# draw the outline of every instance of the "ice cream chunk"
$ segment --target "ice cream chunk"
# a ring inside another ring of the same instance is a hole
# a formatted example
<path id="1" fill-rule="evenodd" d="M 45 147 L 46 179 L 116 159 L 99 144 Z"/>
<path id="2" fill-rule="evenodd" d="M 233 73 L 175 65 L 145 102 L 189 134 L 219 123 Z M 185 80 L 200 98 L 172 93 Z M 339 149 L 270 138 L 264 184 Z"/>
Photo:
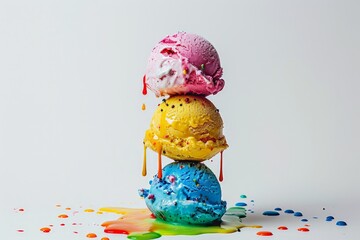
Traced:
<path id="1" fill-rule="evenodd" d="M 218 53 L 211 43 L 202 37 L 197 35 L 184 32 L 179 33 L 166 37 L 157 44 L 152 51 L 147 65 L 145 81 L 144 82 L 148 88 L 154 92 L 157 96 L 185 94 L 194 94 L 208 96 L 206 95 L 215 94 L 222 90 L 224 86 L 224 81 L 222 78 L 222 70 Z"/>
<path id="2" fill-rule="evenodd" d="M 203 161 L 209 159 L 215 155 L 228 147 L 226 140 L 223 134 L 223 122 L 218 110 L 211 101 L 206 98 L 201 96 L 180 95 L 178 96 L 173 96 L 165 100 L 159 105 L 154 114 L 151 121 L 150 128 L 146 131 L 144 141 L 145 146 L 159 153 L 175 160 L 182 160 Z"/>
<path id="3" fill-rule="evenodd" d="M 170 222 L 186 224 L 199 224 L 206 225 L 215 224 L 221 221 L 221 218 L 224 214 L 226 210 L 226 202 L 221 200 L 221 190 L 220 185 L 212 171 L 202 163 L 185 161 L 176 161 L 169 164 L 163 168 L 163 176 L 160 180 L 156 175 L 153 179 L 149 190 L 145 189 L 139 190 L 140 196 L 144 197 L 146 204 L 150 210 L 156 217 L 164 220 Z"/>

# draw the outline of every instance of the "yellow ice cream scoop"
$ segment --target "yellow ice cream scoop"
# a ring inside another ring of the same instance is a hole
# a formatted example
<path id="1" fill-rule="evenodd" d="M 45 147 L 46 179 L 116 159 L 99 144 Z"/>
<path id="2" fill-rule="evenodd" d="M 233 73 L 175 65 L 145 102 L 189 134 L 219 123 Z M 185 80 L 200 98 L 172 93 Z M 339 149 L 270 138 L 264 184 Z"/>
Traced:
<path id="1" fill-rule="evenodd" d="M 223 134 L 223 122 L 218 110 L 211 101 L 206 98 L 201 96 L 181 95 L 177 96 L 172 96 L 161 103 L 156 110 L 151 121 L 150 128 L 146 131 L 144 141 L 144 147 L 151 149 L 174 160 L 180 160 L 203 161 L 211 158 L 228 147 L 226 140 Z"/>

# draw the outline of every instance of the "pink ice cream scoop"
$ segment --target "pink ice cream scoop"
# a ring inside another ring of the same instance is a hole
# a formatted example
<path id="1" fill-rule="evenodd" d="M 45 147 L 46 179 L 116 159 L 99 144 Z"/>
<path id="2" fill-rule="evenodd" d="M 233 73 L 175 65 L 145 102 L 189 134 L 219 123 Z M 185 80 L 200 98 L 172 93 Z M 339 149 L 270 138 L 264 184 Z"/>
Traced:
<path id="1" fill-rule="evenodd" d="M 222 73 L 222 69 L 220 65 L 220 60 L 217 52 L 211 43 L 202 37 L 197 35 L 183 32 L 180 32 L 166 37 L 157 44 L 152 51 L 149 60 L 144 80 L 144 84 L 158 96 L 171 95 L 196 94 L 206 96 L 217 93 L 223 89 L 225 80 L 221 79 Z"/>

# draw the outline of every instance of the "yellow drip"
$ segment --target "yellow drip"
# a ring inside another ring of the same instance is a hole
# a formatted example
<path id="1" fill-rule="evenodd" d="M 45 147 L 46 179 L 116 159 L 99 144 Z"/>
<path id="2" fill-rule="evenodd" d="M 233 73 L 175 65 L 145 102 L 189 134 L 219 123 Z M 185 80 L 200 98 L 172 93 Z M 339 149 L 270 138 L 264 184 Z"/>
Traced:
<path id="1" fill-rule="evenodd" d="M 147 160 L 146 153 L 146 149 L 147 149 L 145 145 L 144 146 L 144 151 L 143 156 L 144 154 L 143 159 L 143 163 L 142 176 L 146 176 L 147 174 L 147 167 L 146 158 Z"/>

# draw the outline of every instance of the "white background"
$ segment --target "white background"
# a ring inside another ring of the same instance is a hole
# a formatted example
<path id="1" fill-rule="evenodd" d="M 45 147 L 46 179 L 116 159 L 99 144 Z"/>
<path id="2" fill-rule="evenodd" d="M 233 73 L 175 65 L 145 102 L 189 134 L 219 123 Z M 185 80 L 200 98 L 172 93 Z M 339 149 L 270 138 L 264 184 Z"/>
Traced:
<path id="1" fill-rule="evenodd" d="M 292 208 L 307 212 L 308 217 L 321 213 L 323 206 L 341 220 L 346 220 L 350 226 L 340 229 L 333 224 L 330 233 L 321 224 L 306 236 L 310 239 L 351 239 L 359 222 L 359 168 L 357 162 L 360 158 L 360 94 L 360 5 L 358 1 L 197 1 L 183 0 L 178 2 L 165 0 L 123 1 L 118 0 L 84 1 L 13 0 L 0 2 L 0 192 L 1 214 L 0 229 L 6 230 L 14 240 L 20 234 L 14 233 L 16 218 L 10 227 L 6 225 L 13 216 L 11 210 L 18 207 L 48 210 L 43 206 L 52 206 L 58 203 L 70 206 L 145 206 L 137 195 L 137 188 L 145 187 L 156 170 L 155 154 L 149 152 L 148 177 L 141 177 L 143 135 L 149 124 L 152 113 L 159 101 L 154 94 L 141 95 L 142 79 L 148 57 L 153 46 L 166 35 L 181 31 L 196 33 L 211 41 L 220 54 L 226 83 L 223 91 L 209 98 L 219 108 L 225 124 L 224 132 L 230 146 L 224 153 L 224 167 L 223 198 L 231 206 L 239 200 L 239 194 L 245 194 L 254 199 L 259 209 L 257 217 L 247 219 L 248 223 L 269 226 L 276 223 L 261 218 L 261 212 L 275 207 Z M 257 239 L 254 229 L 240 233 L 220 237 Z M 37 210 L 28 221 L 29 229 L 41 218 L 41 210 Z M 206 163 L 217 175 L 219 167 L 218 156 Z M 287 231 L 283 239 L 306 239 L 295 231 Z M 147 104 L 147 111 L 141 111 L 142 102 Z"/>

